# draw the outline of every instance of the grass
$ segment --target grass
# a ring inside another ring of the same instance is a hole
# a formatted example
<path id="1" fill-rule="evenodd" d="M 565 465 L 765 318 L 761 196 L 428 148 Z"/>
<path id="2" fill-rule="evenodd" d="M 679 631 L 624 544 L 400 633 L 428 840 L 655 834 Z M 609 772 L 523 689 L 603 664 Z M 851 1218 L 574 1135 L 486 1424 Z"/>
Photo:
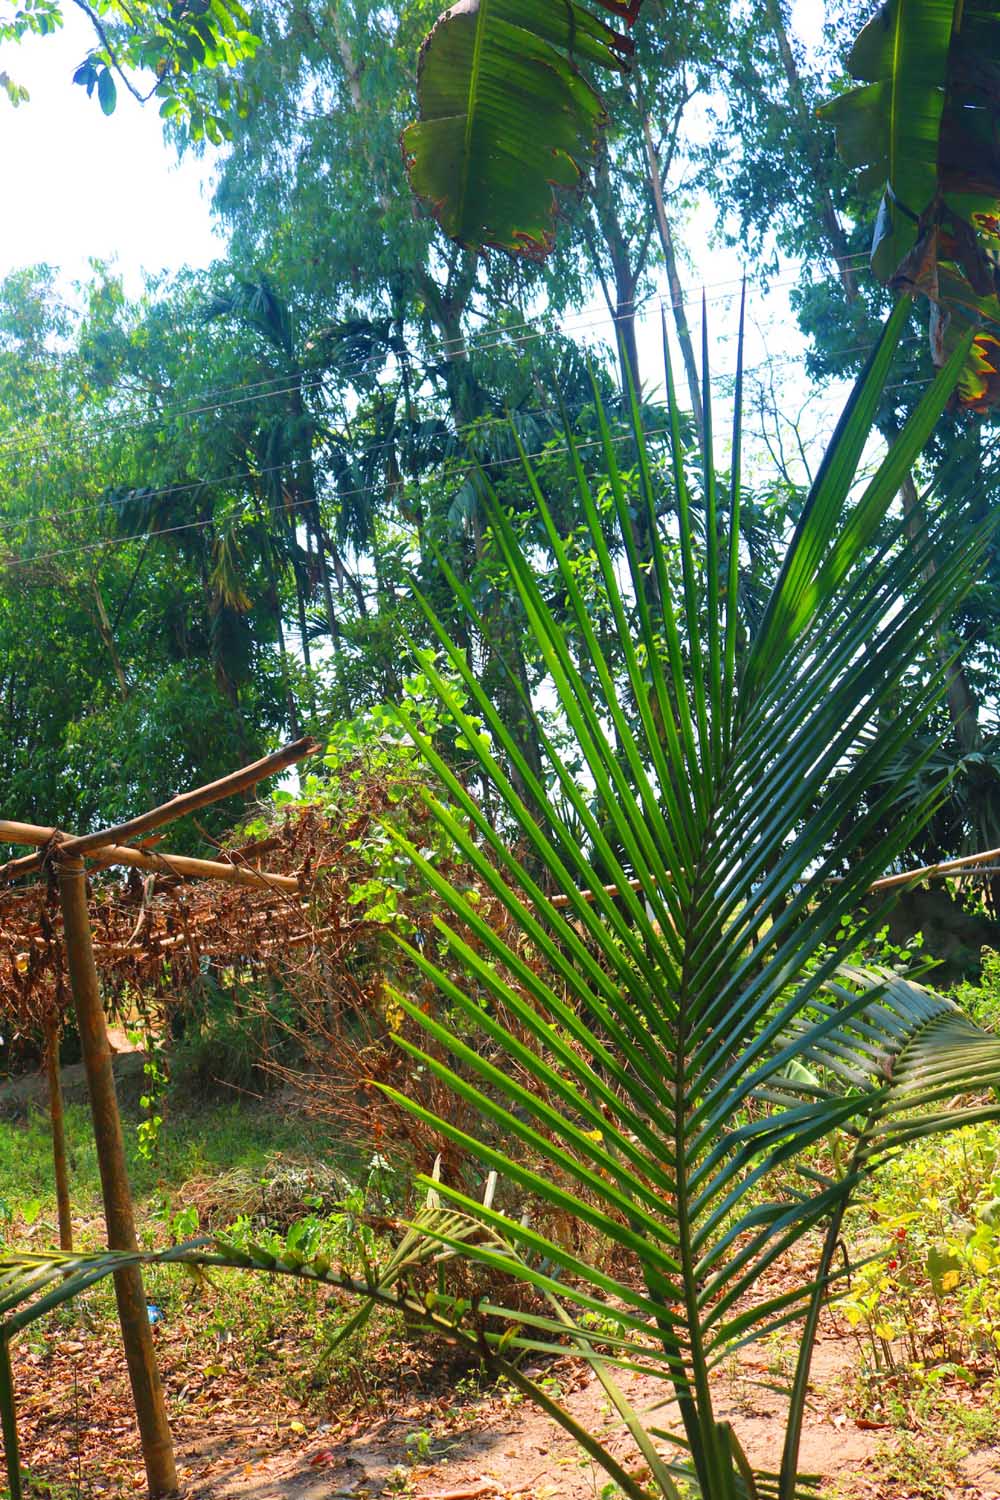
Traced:
<path id="1" fill-rule="evenodd" d="M 354 1176 L 358 1159 L 331 1150 L 328 1128 L 237 1096 L 199 1105 L 197 1110 L 174 1106 L 159 1134 L 155 1151 L 149 1158 L 141 1153 L 137 1114 L 124 1114 L 126 1156 L 139 1216 L 155 1208 L 193 1178 L 208 1177 L 235 1170 L 258 1173 L 278 1154 L 304 1160 L 326 1162 Z M 49 1124 L 44 1115 L 34 1110 L 27 1120 L 0 1123 L 0 1216 L 8 1222 L 7 1239 L 30 1229 L 37 1241 L 39 1229 L 52 1226 L 55 1209 Z M 87 1105 L 71 1104 L 66 1107 L 66 1131 L 74 1215 L 88 1217 L 101 1212 L 100 1178 Z"/>

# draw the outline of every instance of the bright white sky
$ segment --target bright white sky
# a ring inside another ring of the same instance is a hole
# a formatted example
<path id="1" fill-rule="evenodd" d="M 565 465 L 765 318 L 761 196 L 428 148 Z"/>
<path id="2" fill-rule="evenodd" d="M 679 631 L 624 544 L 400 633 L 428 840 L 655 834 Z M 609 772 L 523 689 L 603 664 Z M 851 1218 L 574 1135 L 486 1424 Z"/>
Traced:
<path id="1" fill-rule="evenodd" d="M 71 280 L 86 278 L 89 258 L 116 260 L 132 294 L 141 289 L 141 272 L 205 264 L 224 252 L 224 243 L 212 233 L 207 197 L 201 191 L 209 173 L 205 162 L 189 158 L 178 167 L 174 151 L 165 144 L 155 104 L 141 107 L 120 87 L 116 114 L 105 118 L 96 100 L 71 81 L 74 70 L 86 53 L 91 35 L 84 17 L 67 4 L 65 29 L 48 37 L 30 38 L 1 52 L 0 67 L 30 90 L 31 100 L 14 110 L 0 94 L 0 202 L 4 203 L 0 239 L 0 277 L 25 264 L 47 262 L 62 269 Z"/>
<path id="2" fill-rule="evenodd" d="M 142 108 L 120 88 L 118 109 L 109 119 L 71 78 L 92 37 L 84 16 L 66 4 L 64 30 L 46 38 L 31 38 L 2 52 L 0 67 L 30 89 L 31 101 L 15 110 L 0 96 L 0 199 L 4 207 L 0 254 L 0 277 L 18 266 L 45 261 L 62 269 L 72 279 L 86 275 L 89 258 L 116 259 L 131 292 L 139 290 L 142 269 L 153 272 L 186 264 L 204 265 L 225 249 L 212 230 L 205 185 L 210 178 L 210 163 L 190 157 L 178 166 L 174 151 L 165 144 L 155 104 Z M 795 0 L 792 24 L 803 39 L 818 35 L 823 15 L 823 0 Z M 736 274 L 732 259 L 710 251 L 698 273 L 708 283 Z"/>

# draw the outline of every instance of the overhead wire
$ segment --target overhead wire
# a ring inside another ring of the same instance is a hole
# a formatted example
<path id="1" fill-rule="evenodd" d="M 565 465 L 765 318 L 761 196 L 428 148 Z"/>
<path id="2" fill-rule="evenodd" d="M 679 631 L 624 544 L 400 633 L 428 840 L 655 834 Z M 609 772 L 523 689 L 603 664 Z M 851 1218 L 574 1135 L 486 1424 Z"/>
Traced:
<path id="1" fill-rule="evenodd" d="M 4 564 L 7 572 L 20 566 L 27 569 L 54 559 L 203 529 L 219 522 L 220 518 L 214 516 L 168 526 L 152 528 L 127 535 L 101 538 L 94 541 L 45 551 L 24 557 L 8 557 Z M 143 499 L 147 501 L 179 495 L 208 487 L 239 483 L 262 478 L 278 472 L 294 470 L 299 464 L 293 460 L 247 472 L 245 468 L 226 476 L 206 476 L 157 488 L 142 488 Z M 522 324 L 484 331 L 483 338 L 501 335 L 491 344 L 465 338 L 463 350 L 488 350 L 510 342 L 510 334 L 518 328 L 533 328 L 532 332 L 512 341 L 518 345 L 551 336 L 552 328 L 525 320 Z M 56 521 L 95 512 L 107 504 L 104 499 L 85 505 L 27 517 L 9 518 L 0 524 L 0 533 L 20 529 L 42 520 Z M 241 390 L 263 392 L 263 398 L 301 391 L 309 377 L 298 377 L 279 390 L 266 390 L 285 376 L 262 381 L 238 383 L 216 393 L 226 394 Z M 663 297 L 655 298 L 662 310 L 684 303 L 718 301 L 724 298 L 709 299 L 703 294 L 706 290 L 739 285 L 742 278 L 732 278 L 706 285 L 701 294 L 692 293 L 675 302 Z M 496 425 L 510 426 L 510 415 L 482 418 L 451 430 L 447 435 L 453 440 L 481 431 L 484 427 Z M 177 420 L 227 408 L 240 402 L 213 401 L 197 407 L 186 407 L 175 413 Z M 380 486 L 366 485 L 350 490 L 336 490 L 336 499 L 343 500 L 379 493 Z M 787 355 L 765 359 L 745 373 L 796 362 L 796 357 Z M 615 320 L 606 311 L 601 318 L 578 320 L 576 331 L 613 324 Z M 570 452 L 569 448 L 548 446 L 523 455 L 530 459 Z M 250 515 L 250 506 L 260 504 L 255 496 L 253 501 L 222 518 L 223 524 Z M 317 503 L 314 498 L 282 505 L 283 513 L 305 509 Z M 492 469 L 522 463 L 522 455 L 491 460 Z M 838 352 L 843 356 L 869 352 L 870 345 L 857 345 Z M 512 414 L 516 417 L 550 415 L 544 407 Z M 365 449 L 367 457 L 393 445 L 396 439 L 385 442 Z M 112 425 L 134 424 L 134 417 L 129 413 L 120 413 Z M 312 376 L 314 384 L 322 384 L 332 376 L 328 369 Z M 712 384 L 729 380 L 729 376 L 720 373 L 710 378 Z M 581 449 L 593 446 L 601 440 L 582 441 L 575 446 Z M 371 361 L 367 357 L 353 367 L 356 374 Z M 168 408 L 147 419 L 149 424 L 159 421 Z M 668 428 L 649 429 L 649 436 L 663 435 Z M 647 307 L 636 316 L 644 320 L 652 310 Z M 925 382 L 903 382 L 891 390 Z M 629 440 L 630 434 L 611 439 L 616 443 Z M 796 277 L 776 285 L 795 284 Z M 860 252 L 857 259 L 866 260 L 867 256 Z M 345 367 L 341 367 L 338 373 L 345 374 Z M 420 364 L 419 360 L 411 359 L 411 363 Z M 0 452 L 8 445 L 0 444 Z"/>
<path id="2" fill-rule="evenodd" d="M 19 566 L 34 567 L 43 562 L 70 555 L 79 555 L 139 541 L 154 539 L 205 528 L 218 523 L 219 517 L 212 516 L 194 521 L 132 533 L 128 535 L 103 538 L 90 542 L 52 550 L 23 558 L 0 558 L 0 566 L 6 572 Z M 532 459 L 568 453 L 572 450 L 566 445 L 561 447 L 551 447 L 490 461 L 491 469 L 522 463 L 524 459 Z M 316 502 L 312 499 L 290 503 L 282 508 L 284 513 L 307 508 Z M 577 451 L 603 444 L 604 439 L 599 437 L 578 442 L 574 445 Z M 671 430 L 667 425 L 646 430 L 646 437 L 665 435 Z M 372 486 L 364 486 L 353 492 L 345 492 L 341 497 L 374 492 Z M 615 444 L 634 440 L 629 432 L 609 439 Z M 234 513 L 230 511 L 223 519 L 230 522 L 234 519 Z M 198 482 L 181 488 L 201 487 L 202 481 Z M 275 466 L 284 469 L 287 465 Z"/>
<path id="3" fill-rule="evenodd" d="M 244 469 L 229 475 L 207 476 L 159 487 L 133 485 L 133 489 L 142 491 L 147 500 L 210 485 L 224 485 L 262 476 L 295 466 L 296 460 L 289 460 L 279 464 L 250 471 Z M 517 409 L 511 414 L 487 416 L 448 429 L 445 435 L 453 442 L 494 427 L 510 427 L 512 419 L 550 416 L 550 411 L 542 407 Z M 96 511 L 104 505 L 104 500 L 68 508 L 64 507 L 48 512 L 37 512 L 30 516 L 0 521 L 0 533 L 40 521 L 55 521 Z M 760 371 L 797 363 L 797 356 L 784 355 L 767 357 L 744 371 L 745 378 L 751 377 Z M 382 443 L 369 445 L 364 450 L 367 458 L 398 445 L 395 436 Z M 869 353 L 872 345 L 854 345 L 838 352 L 842 357 Z M 721 371 L 710 376 L 710 385 L 728 384 L 733 377 Z M 343 498 L 363 492 L 356 490 L 337 493 Z M 904 343 L 921 342 L 915 335 L 900 341 Z M 19 450 L 33 457 L 43 450 Z M 288 392 L 301 390 L 301 385 L 288 386 Z M 578 412 L 585 410 L 589 402 L 574 409 Z M 215 408 L 205 407 L 200 410 L 210 410 Z M 897 390 L 903 386 L 889 387 Z"/>
<path id="4" fill-rule="evenodd" d="M 203 476 L 158 487 L 132 486 L 146 503 L 157 499 L 167 499 L 201 489 L 250 482 L 284 471 L 293 473 L 304 461 L 291 459 L 251 470 L 245 468 L 226 475 Z M 108 501 L 104 498 L 81 505 L 0 520 L 0 536 L 46 522 L 53 523 L 96 513 L 107 507 Z M 445 436 L 453 442 L 475 435 L 488 428 L 510 428 L 513 422 L 526 417 L 555 417 L 551 409 L 536 407 L 517 410 L 509 415 L 486 417 L 447 430 Z M 345 490 L 336 488 L 333 498 L 342 500 L 380 493 L 380 486 L 367 485 Z M 793 356 L 781 356 L 776 360 L 766 359 L 744 371 L 745 378 L 771 366 L 797 362 Z M 364 451 L 366 459 L 399 445 L 394 437 L 382 443 L 367 446 Z M 844 355 L 870 352 L 871 345 L 859 345 L 839 352 Z M 721 372 L 711 377 L 710 384 L 726 383 L 733 378 Z M 569 450 L 548 448 L 526 455 L 531 458 Z M 455 454 L 445 456 L 464 466 L 468 464 L 468 456 Z M 579 416 L 591 403 L 584 403 L 569 410 Z M 490 460 L 494 466 L 505 464 L 508 460 Z M 297 507 L 285 503 L 281 509 L 286 512 Z M 153 537 L 162 534 L 159 529 L 147 534 Z M 901 342 L 920 342 L 915 336 Z M 21 559 L 8 559 L 7 564 L 15 563 Z M 24 561 L 37 561 L 37 556 Z M 655 433 L 664 429 L 650 429 Z"/>
<path id="5" fill-rule="evenodd" d="M 212 389 L 215 396 L 222 397 L 241 391 L 256 393 L 227 400 L 204 401 L 194 406 L 186 406 L 182 403 L 167 403 L 156 412 L 138 419 L 140 427 L 157 424 L 168 418 L 181 421 L 255 400 L 268 399 L 319 386 L 337 374 L 346 377 L 361 373 L 372 361 L 371 355 L 354 363 L 293 377 L 284 374 L 257 381 L 240 382 Z M 554 333 L 582 333 L 598 327 L 606 329 L 618 320 L 597 302 L 562 321 L 558 329 L 542 325 L 542 318 L 482 331 L 480 335 L 467 335 L 461 340 L 438 341 L 437 352 L 445 359 L 457 352 L 484 353 L 511 343 L 519 348 L 539 339 L 552 337 Z M 681 305 L 713 305 L 726 299 L 729 294 L 705 298 L 702 293 L 721 287 L 739 285 L 739 277 L 705 284 L 702 292 L 691 291 L 676 301 L 655 293 L 634 315 L 642 321 L 657 308 L 668 310 Z M 133 411 L 123 411 L 105 417 L 94 425 L 97 433 L 127 426 L 134 429 L 137 419 Z M 439 365 L 433 345 L 419 356 L 409 355 L 408 362 L 428 374 L 436 371 Z M 7 452 L 21 440 L 17 433 L 0 442 L 0 452 Z M 796 277 L 771 284 L 773 289 L 796 284 Z M 516 334 L 519 328 L 536 330 L 530 333 Z"/>
<path id="6" fill-rule="evenodd" d="M 220 522 L 215 515 L 188 522 L 182 522 L 168 527 L 154 528 L 121 536 L 112 536 L 19 558 L 0 559 L 0 565 L 7 574 L 16 567 L 34 568 L 42 563 L 68 556 L 84 555 L 142 541 L 148 541 L 204 529 Z M 569 445 L 551 446 L 490 461 L 490 470 L 522 464 L 526 460 L 562 455 L 571 452 Z M 246 507 L 226 514 L 221 520 L 226 523 L 253 515 L 249 502 Z M 337 492 L 340 499 L 379 492 L 375 486 L 362 486 L 353 491 Z M 282 507 L 283 513 L 307 509 L 316 503 L 313 498 L 304 501 L 290 502 Z M 577 452 L 604 444 L 604 438 L 598 437 L 575 442 L 574 447 Z M 645 429 L 645 437 L 666 436 L 671 430 L 669 424 L 661 427 Z M 608 440 L 614 444 L 633 441 L 632 433 L 623 433 Z M 198 480 L 175 489 L 201 488 L 206 482 L 223 483 L 219 480 L 207 481 Z M 279 470 L 289 467 L 283 464 L 274 467 Z M 262 469 L 259 474 L 270 472 Z"/>

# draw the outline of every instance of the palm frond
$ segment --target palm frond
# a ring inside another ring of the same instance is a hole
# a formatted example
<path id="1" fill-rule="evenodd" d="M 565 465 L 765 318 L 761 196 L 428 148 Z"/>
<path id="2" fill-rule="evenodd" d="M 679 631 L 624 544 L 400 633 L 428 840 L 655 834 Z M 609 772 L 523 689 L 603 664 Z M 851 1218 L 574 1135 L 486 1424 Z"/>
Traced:
<path id="1" fill-rule="evenodd" d="M 946 1008 L 927 1022 L 927 1001 L 889 981 L 833 977 L 848 951 L 837 931 L 871 884 L 933 812 L 933 795 L 886 820 L 891 792 L 869 794 L 943 694 L 942 673 L 914 689 L 903 719 L 893 711 L 912 657 L 972 578 L 987 536 L 962 524 L 934 537 L 934 576 L 926 567 L 932 536 L 910 539 L 892 514 L 892 499 L 947 399 L 965 352 L 957 351 L 858 497 L 854 479 L 908 311 L 896 308 L 840 420 L 753 641 L 742 645 L 733 580 L 739 557 L 739 418 L 727 516 L 719 503 L 710 447 L 703 466 L 705 545 L 695 530 L 669 359 L 666 384 L 674 439 L 671 489 L 662 494 L 634 406 L 635 472 L 623 473 L 597 400 L 604 476 L 618 535 L 604 525 L 570 433 L 568 449 L 621 659 L 602 650 L 570 556 L 526 459 L 524 476 L 559 577 L 562 609 L 553 615 L 509 515 L 481 477 L 480 495 L 558 707 L 579 745 L 586 775 L 570 776 L 538 721 L 550 776 L 571 816 L 564 820 L 524 759 L 460 650 L 421 599 L 448 666 L 471 704 L 466 712 L 442 671 L 427 674 L 495 790 L 530 862 L 514 855 L 426 737 L 409 727 L 447 790 L 449 807 L 427 794 L 432 813 L 516 925 L 524 943 L 507 943 L 415 847 L 404 847 L 450 915 L 439 924 L 475 984 L 468 994 L 416 949 L 410 960 L 491 1043 L 488 1057 L 403 995 L 398 1004 L 436 1047 L 399 1042 L 479 1113 L 485 1129 L 477 1142 L 445 1118 L 432 1125 L 541 1204 L 574 1217 L 631 1256 L 644 1285 L 586 1262 L 546 1236 L 440 1185 L 441 1198 L 483 1225 L 484 1238 L 441 1243 L 558 1299 L 569 1317 L 612 1305 L 631 1349 L 592 1339 L 602 1357 L 658 1369 L 675 1387 L 691 1466 L 704 1497 L 797 1493 L 794 1453 L 772 1481 L 755 1476 L 713 1411 L 710 1373 L 728 1350 L 794 1318 L 815 1319 L 831 1274 L 824 1259 L 803 1285 L 752 1301 L 763 1274 L 806 1235 L 837 1223 L 852 1190 L 876 1157 L 919 1131 L 946 1125 L 947 1079 L 964 1087 L 1000 1075 L 1000 1048 Z M 798 1156 L 837 1131 L 861 1143 L 850 1170 L 784 1190 Z M 812 1088 L 789 1082 L 793 1063 L 817 1063 L 824 1081 Z M 505 756 L 546 820 L 543 825 L 504 770 Z M 555 1330 L 535 1326 L 532 1348 Z M 495 1011 L 470 997 L 487 991 Z"/>

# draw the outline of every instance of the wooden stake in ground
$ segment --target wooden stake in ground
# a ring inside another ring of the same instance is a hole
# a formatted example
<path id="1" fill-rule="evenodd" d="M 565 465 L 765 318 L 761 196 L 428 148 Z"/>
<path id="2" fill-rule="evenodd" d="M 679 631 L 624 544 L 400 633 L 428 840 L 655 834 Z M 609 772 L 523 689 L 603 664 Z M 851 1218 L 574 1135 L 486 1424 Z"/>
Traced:
<path id="1" fill-rule="evenodd" d="M 8 1341 L 5 1336 L 0 1336 L 0 1423 L 2 1430 L 5 1462 L 7 1471 L 10 1500 L 23 1500 L 23 1493 L 13 1380 Z"/>
<path id="2" fill-rule="evenodd" d="M 73 1241 L 68 1169 L 65 1137 L 63 1098 L 60 1071 L 59 1048 L 60 1018 L 53 1011 L 45 1020 L 45 1056 L 57 1207 L 60 1249 L 66 1252 L 73 1252 Z"/>
<path id="3" fill-rule="evenodd" d="M 67 961 L 89 1093 L 102 1188 L 109 1249 L 137 1250 L 134 1215 L 125 1159 L 123 1134 L 113 1075 L 112 1058 L 94 957 L 86 893 L 85 867 L 81 856 L 60 857 L 57 865 Z M 138 1266 L 117 1271 L 114 1279 L 120 1324 L 139 1429 L 150 1500 L 160 1500 L 177 1492 L 177 1477 L 164 1397 L 158 1372 L 142 1279 Z"/>

